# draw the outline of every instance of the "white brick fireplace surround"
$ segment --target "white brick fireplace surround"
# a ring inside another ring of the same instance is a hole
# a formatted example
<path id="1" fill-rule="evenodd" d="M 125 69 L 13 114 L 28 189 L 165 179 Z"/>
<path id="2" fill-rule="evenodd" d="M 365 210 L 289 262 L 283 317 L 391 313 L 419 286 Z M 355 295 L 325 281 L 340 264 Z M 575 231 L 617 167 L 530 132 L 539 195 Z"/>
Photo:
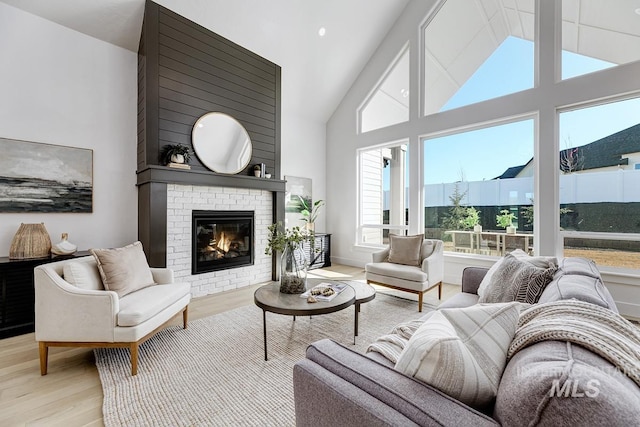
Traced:
<path id="1" fill-rule="evenodd" d="M 267 241 L 267 228 L 272 222 L 273 192 L 264 190 L 206 186 L 167 184 L 167 267 L 173 269 L 177 280 L 191 283 L 192 297 L 197 297 L 270 281 L 272 272 L 272 257 L 264 254 Z M 195 275 L 191 275 L 192 249 L 192 210 L 243 210 L 255 212 L 254 253 L 254 265 L 222 270 Z"/>

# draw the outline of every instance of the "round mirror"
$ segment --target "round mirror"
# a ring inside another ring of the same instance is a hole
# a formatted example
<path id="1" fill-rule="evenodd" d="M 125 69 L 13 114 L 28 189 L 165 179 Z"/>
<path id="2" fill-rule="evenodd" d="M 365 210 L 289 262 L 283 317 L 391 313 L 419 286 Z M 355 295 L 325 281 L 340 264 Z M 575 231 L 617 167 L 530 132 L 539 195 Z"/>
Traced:
<path id="1" fill-rule="evenodd" d="M 194 125 L 192 132 L 192 142 L 195 153 L 205 166 L 215 172 L 227 174 L 235 174 L 240 172 L 251 162 L 252 146 L 250 138 L 245 128 L 234 118 L 226 114 L 218 112 L 211 112 L 200 117 Z"/>

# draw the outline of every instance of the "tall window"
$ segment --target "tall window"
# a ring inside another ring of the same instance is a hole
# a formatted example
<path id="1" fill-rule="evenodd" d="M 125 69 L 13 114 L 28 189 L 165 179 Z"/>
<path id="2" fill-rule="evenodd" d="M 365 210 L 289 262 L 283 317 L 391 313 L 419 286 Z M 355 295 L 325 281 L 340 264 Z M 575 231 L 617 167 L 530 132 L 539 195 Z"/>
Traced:
<path id="1" fill-rule="evenodd" d="M 407 147 L 405 143 L 397 143 L 382 147 L 360 150 L 359 155 L 360 181 L 360 210 L 359 243 L 367 245 L 380 245 L 388 243 L 388 233 L 405 234 L 407 229 L 408 207 L 408 201 L 406 187 L 406 178 L 408 170 L 408 160 Z"/>
<path id="2" fill-rule="evenodd" d="M 409 38 L 414 54 L 419 48 L 419 70 L 409 70 L 399 58 L 378 81 L 386 82 L 396 64 L 402 64 L 402 74 L 411 78 L 411 97 L 419 90 L 421 112 L 408 115 L 406 126 L 392 126 L 384 131 L 355 136 L 357 147 L 408 138 L 412 153 L 422 152 L 419 171 L 412 170 L 409 195 L 423 195 L 424 206 L 408 211 L 408 220 L 386 213 L 383 166 L 377 167 L 377 188 L 371 175 L 366 179 L 362 162 L 359 192 L 358 243 L 385 242 L 385 232 L 424 227 L 425 236 L 445 240 L 448 261 L 457 257 L 453 253 L 498 256 L 518 248 L 536 254 L 561 256 L 560 241 L 564 243 L 564 254 L 594 258 L 600 267 L 630 267 L 637 276 L 640 264 L 640 174 L 640 105 L 640 0 L 599 1 L 595 0 L 446 0 L 415 5 L 429 15 L 411 28 L 393 27 L 388 43 Z M 380 115 L 368 117 L 380 123 L 369 123 L 359 130 L 373 129 L 399 122 Z M 361 163 L 368 155 L 375 158 L 372 164 L 380 164 L 383 155 L 377 146 L 359 152 Z M 370 95 L 357 111 L 362 126 L 364 110 L 374 105 Z M 371 96 L 385 85 L 373 85 Z M 385 47 L 375 55 L 387 55 Z M 344 132 L 345 140 L 353 135 Z"/>
<path id="3" fill-rule="evenodd" d="M 565 79 L 640 60 L 640 3 L 632 0 L 603 1 L 583 0 L 562 0 L 562 78 Z"/>
<path id="4" fill-rule="evenodd" d="M 409 98 L 410 94 L 409 79 L 409 49 L 405 48 L 393 63 L 383 77 L 381 81 L 376 87 L 359 110 L 359 116 L 360 132 L 365 132 L 403 122 L 408 121 L 409 117 Z"/>
<path id="5" fill-rule="evenodd" d="M 494 0 L 483 1 L 447 0 L 434 17 L 427 24 L 423 31 L 424 45 L 424 114 L 426 115 L 474 103 L 531 88 L 534 81 L 534 0 L 525 0 L 506 2 Z"/>
<path id="6" fill-rule="evenodd" d="M 560 113 L 560 166 L 562 174 L 560 178 L 561 232 L 563 239 L 565 256 L 581 256 L 593 259 L 600 265 L 637 269 L 640 263 L 640 171 L 636 166 L 640 164 L 640 98 L 622 101 Z"/>
<path id="7" fill-rule="evenodd" d="M 533 170 L 534 120 L 531 119 L 432 139 L 424 140 L 424 172 L 425 236 L 445 240 L 445 251 L 462 252 L 489 255 L 501 255 L 518 248 L 528 252 L 533 252 L 533 217 L 532 212 L 533 196 Z"/>

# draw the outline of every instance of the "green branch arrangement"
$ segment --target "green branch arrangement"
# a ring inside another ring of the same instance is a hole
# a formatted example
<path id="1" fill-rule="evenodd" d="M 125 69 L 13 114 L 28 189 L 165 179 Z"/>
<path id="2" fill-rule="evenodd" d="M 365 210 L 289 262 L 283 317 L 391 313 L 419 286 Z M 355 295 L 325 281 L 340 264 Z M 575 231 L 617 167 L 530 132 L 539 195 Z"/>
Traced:
<path id="1" fill-rule="evenodd" d="M 271 255 L 275 252 L 283 252 L 286 246 L 294 247 L 302 243 L 302 242 L 312 240 L 313 234 L 296 226 L 292 228 L 285 228 L 282 223 L 275 223 L 268 226 L 268 236 L 267 245 L 265 249 L 265 255 Z"/>

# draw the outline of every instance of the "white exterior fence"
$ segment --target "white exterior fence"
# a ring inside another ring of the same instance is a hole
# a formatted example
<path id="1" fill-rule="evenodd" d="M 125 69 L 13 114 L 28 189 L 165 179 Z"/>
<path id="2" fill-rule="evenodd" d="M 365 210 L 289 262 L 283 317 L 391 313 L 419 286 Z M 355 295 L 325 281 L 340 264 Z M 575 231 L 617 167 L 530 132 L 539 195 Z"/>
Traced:
<path id="1" fill-rule="evenodd" d="M 532 204 L 533 194 L 533 176 L 523 178 L 501 179 L 486 181 L 481 181 L 435 184 L 425 185 L 425 207 L 451 206 L 450 196 L 455 192 L 456 184 L 460 193 L 466 192 L 461 204 L 468 206 L 491 206 L 524 205 Z M 611 202 L 627 203 L 632 202 L 640 202 L 640 170 L 619 170 L 615 171 L 589 172 L 560 175 L 560 204 Z"/>

